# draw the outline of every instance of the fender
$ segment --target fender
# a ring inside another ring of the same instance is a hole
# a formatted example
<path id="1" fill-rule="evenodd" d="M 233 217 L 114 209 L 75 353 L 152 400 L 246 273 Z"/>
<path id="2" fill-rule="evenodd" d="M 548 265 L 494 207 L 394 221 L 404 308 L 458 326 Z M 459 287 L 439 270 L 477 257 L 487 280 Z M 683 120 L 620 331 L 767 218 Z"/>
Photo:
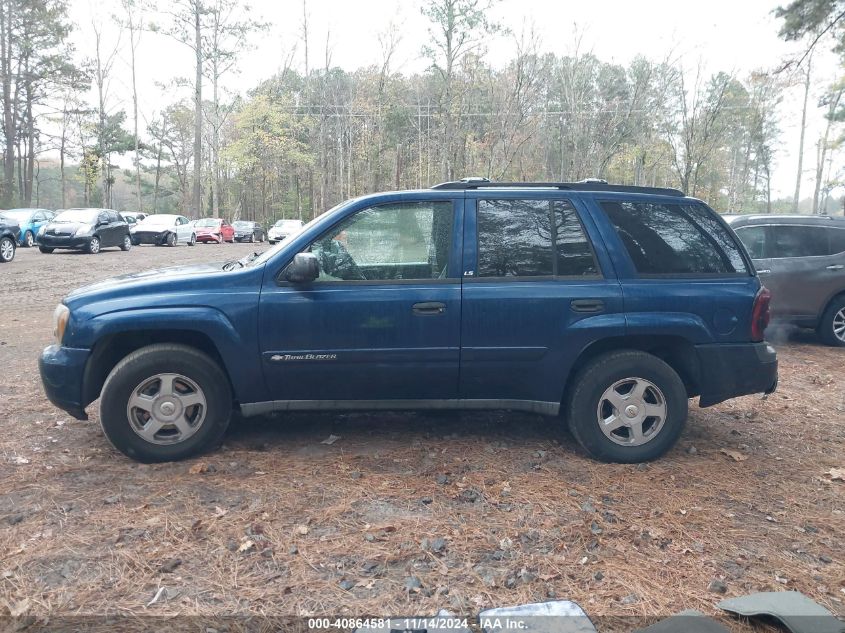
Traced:
<path id="1" fill-rule="evenodd" d="M 129 309 L 100 314 L 84 322 L 84 327 L 73 331 L 70 341 L 66 340 L 64 344 L 82 347 L 91 347 L 105 336 L 140 331 L 152 331 L 159 333 L 176 330 L 197 332 L 205 335 L 213 342 L 224 364 L 223 368 L 230 378 L 236 399 L 241 402 L 262 401 L 266 395 L 257 342 L 255 305 L 250 306 L 251 317 L 242 313 L 233 314 L 233 318 L 238 323 L 237 327 L 226 313 L 216 308 L 205 306 L 175 306 Z"/>
<path id="2" fill-rule="evenodd" d="M 717 338 L 704 320 L 696 314 L 681 312 L 638 312 L 626 314 L 626 333 L 630 336 L 647 336 L 652 335 L 673 336 L 685 339 L 693 344 L 702 344 L 715 342 Z"/>

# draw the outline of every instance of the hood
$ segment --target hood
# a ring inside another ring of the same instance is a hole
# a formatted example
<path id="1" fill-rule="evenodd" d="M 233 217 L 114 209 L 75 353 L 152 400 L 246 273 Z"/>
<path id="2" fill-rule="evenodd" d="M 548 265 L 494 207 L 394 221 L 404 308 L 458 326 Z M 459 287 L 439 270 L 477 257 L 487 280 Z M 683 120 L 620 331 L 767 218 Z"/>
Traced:
<path id="1" fill-rule="evenodd" d="M 0 230 L 5 230 L 7 229 L 13 231 L 18 231 L 20 228 L 19 224 L 15 222 L 10 219 L 8 220 L 0 218 Z"/>
<path id="2" fill-rule="evenodd" d="M 179 280 L 189 279 L 196 275 L 218 272 L 225 274 L 222 270 L 223 262 L 219 262 L 148 270 L 141 272 L 122 275 L 83 286 L 71 292 L 65 299 L 70 302 L 81 297 L 123 288 L 136 288 L 140 285 L 147 284 L 159 285 L 166 284 Z"/>
<path id="3" fill-rule="evenodd" d="M 73 235 L 82 226 L 88 227 L 91 224 L 78 222 L 63 222 L 57 223 L 51 222 L 45 225 L 45 233 L 49 235 Z"/>

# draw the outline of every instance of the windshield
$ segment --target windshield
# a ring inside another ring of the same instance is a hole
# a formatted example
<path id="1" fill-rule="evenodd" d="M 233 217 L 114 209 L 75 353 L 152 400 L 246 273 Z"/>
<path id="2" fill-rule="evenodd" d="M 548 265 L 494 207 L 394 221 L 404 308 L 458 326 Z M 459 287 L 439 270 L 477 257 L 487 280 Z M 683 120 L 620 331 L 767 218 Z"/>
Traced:
<path id="1" fill-rule="evenodd" d="M 148 216 L 140 221 L 139 224 L 148 225 L 171 225 L 174 223 L 176 216 L 164 214 L 160 214 L 156 215 L 152 215 Z"/>
<path id="2" fill-rule="evenodd" d="M 23 223 L 28 222 L 33 212 L 29 210 L 11 210 L 0 212 L 4 217 L 12 219 L 19 223 Z"/>
<path id="3" fill-rule="evenodd" d="M 196 221 L 195 226 L 198 227 L 217 227 L 221 224 L 221 220 L 208 218 L 207 219 L 203 219 Z"/>
<path id="4" fill-rule="evenodd" d="M 282 249 L 287 247 L 290 242 L 289 239 L 275 245 L 262 253 L 257 257 L 245 264 L 249 266 L 257 266 L 262 264 L 272 257 Z M 286 220 L 289 222 L 295 222 L 297 226 L 297 235 L 300 231 L 304 231 L 328 215 L 355 201 L 355 199 L 350 199 L 335 206 L 316 217 L 303 226 L 299 227 L 299 221 Z M 278 222 L 273 226 L 279 226 Z M 286 222 L 283 220 L 280 222 Z"/>
<path id="5" fill-rule="evenodd" d="M 238 228 L 251 228 L 252 224 L 251 222 L 245 221 L 237 221 L 233 223 L 233 227 Z"/>
<path id="6" fill-rule="evenodd" d="M 299 228 L 302 226 L 302 222 L 298 220 L 280 220 L 275 223 L 274 228 L 284 228 L 290 230 Z"/>
<path id="7" fill-rule="evenodd" d="M 57 223 L 81 222 L 82 223 L 95 223 L 100 211 L 97 209 L 70 209 L 60 213 L 53 221 Z"/>

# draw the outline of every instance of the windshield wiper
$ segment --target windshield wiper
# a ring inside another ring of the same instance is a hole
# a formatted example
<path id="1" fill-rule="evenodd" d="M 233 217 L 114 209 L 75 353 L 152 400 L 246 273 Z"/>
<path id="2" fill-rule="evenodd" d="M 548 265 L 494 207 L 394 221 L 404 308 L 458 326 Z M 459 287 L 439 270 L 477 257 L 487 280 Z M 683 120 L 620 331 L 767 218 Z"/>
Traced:
<path id="1" fill-rule="evenodd" d="M 258 257 L 261 254 L 258 252 L 254 252 L 242 258 L 234 260 L 230 260 L 224 263 L 223 268 L 224 271 L 228 271 L 234 269 L 234 267 L 237 263 L 239 269 L 240 268 L 244 267 Z"/>

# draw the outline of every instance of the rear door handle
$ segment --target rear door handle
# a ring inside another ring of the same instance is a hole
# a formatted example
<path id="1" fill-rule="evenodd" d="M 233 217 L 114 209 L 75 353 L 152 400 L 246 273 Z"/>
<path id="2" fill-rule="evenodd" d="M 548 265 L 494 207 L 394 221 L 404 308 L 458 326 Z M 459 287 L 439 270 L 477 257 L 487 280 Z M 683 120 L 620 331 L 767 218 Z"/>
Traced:
<path id="1" fill-rule="evenodd" d="M 414 314 L 422 316 L 440 315 L 444 313 L 446 309 L 446 304 L 439 302 L 421 302 L 413 304 L 412 309 Z"/>
<path id="2" fill-rule="evenodd" d="M 825 268 L 828 270 L 842 270 L 845 266 L 845 265 L 839 264 L 833 264 L 835 265 L 830 265 Z"/>
<path id="3" fill-rule="evenodd" d="M 600 312 L 604 310 L 604 301 L 597 299 L 578 299 L 571 301 L 571 309 L 576 312 L 583 312 L 588 313 Z"/>

